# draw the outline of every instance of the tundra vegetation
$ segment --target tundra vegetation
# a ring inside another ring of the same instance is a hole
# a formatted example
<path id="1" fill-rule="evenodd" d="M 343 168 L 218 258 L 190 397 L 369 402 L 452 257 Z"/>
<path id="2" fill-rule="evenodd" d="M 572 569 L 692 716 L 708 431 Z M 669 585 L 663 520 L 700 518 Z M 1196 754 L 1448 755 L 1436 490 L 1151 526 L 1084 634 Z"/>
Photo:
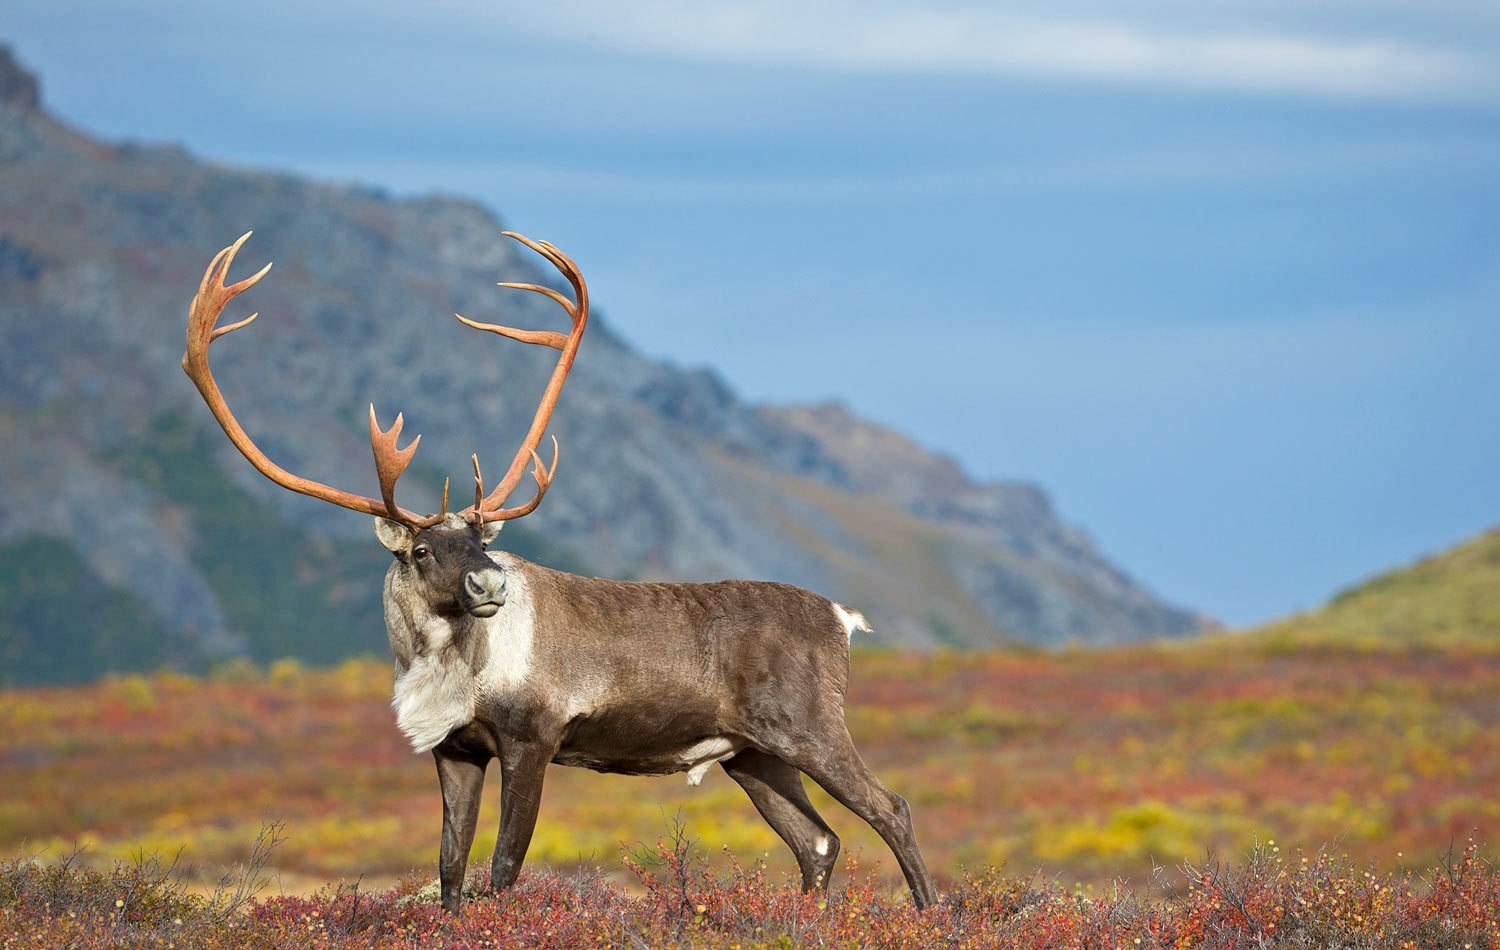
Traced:
<path id="1" fill-rule="evenodd" d="M 845 839 L 843 866 L 827 901 L 800 895 L 794 862 L 731 780 L 713 772 L 695 789 L 676 776 L 640 779 L 553 768 L 527 866 L 514 893 L 473 899 L 459 919 L 445 920 L 420 892 L 437 857 L 431 767 L 390 724 L 390 666 L 369 660 L 316 671 L 287 660 L 264 669 L 231 665 L 202 680 L 169 673 L 115 678 L 90 686 L 0 693 L 0 845 L 16 856 L 0 885 L 0 931 L 24 946 L 103 944 L 395 945 L 830 945 L 1241 946 L 1500 946 L 1500 875 L 1492 865 L 1500 820 L 1500 642 L 1491 634 L 1424 644 L 1324 641 L 1292 649 L 1282 631 L 1177 645 L 1096 651 L 917 655 L 855 651 L 848 706 L 850 729 L 873 767 L 910 792 L 924 849 L 946 895 L 932 913 L 916 914 L 880 839 L 814 788 L 813 801 Z M 265 819 L 281 821 L 280 842 L 262 863 L 263 889 L 229 915 L 210 898 L 220 879 L 258 861 L 254 847 Z M 480 837 L 471 858 L 482 869 L 494 845 Z M 498 792 L 490 788 L 481 822 L 496 821 Z"/>

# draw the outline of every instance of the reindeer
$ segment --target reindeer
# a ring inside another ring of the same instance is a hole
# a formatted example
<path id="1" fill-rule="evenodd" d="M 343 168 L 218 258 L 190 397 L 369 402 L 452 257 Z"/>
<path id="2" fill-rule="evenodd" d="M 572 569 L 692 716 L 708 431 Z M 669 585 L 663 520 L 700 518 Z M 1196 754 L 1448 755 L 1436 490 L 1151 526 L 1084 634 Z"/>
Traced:
<path id="1" fill-rule="evenodd" d="M 440 870 L 442 907 L 457 912 L 488 762 L 498 758 L 502 775 L 501 819 L 489 884 L 499 890 L 516 882 L 534 829 L 548 763 L 626 774 L 685 773 L 694 787 L 716 762 L 738 784 L 796 857 L 804 891 L 826 888 L 840 848 L 838 837 L 814 808 L 801 781 L 804 773 L 872 826 L 892 849 L 919 908 L 933 904 L 938 894 L 917 846 L 908 803 L 871 773 L 854 746 L 843 717 L 851 636 L 869 629 L 861 613 L 798 587 L 770 582 L 630 583 L 565 574 L 488 547 L 506 521 L 532 513 L 551 486 L 559 453 L 554 436 L 550 467 L 537 452 L 588 322 L 587 287 L 575 263 L 551 244 L 504 232 L 548 260 L 572 286 L 573 299 L 549 287 L 518 282 L 499 285 L 544 295 L 561 305 L 571 319 L 570 333 L 522 330 L 457 318 L 471 328 L 561 351 L 527 435 L 501 481 L 486 494 L 477 454 L 473 456 L 474 504 L 449 514 L 446 482 L 440 512 L 423 516 L 397 506 L 394 488 L 421 440 L 398 449 L 402 415 L 383 431 L 371 405 L 368 424 L 381 498 L 353 495 L 284 471 L 256 447 L 232 414 L 208 366 L 210 342 L 255 320 L 217 326 L 225 304 L 264 278 L 271 265 L 232 285 L 224 280 L 248 233 L 212 259 L 191 305 L 183 366 L 231 442 L 259 472 L 288 489 L 375 517 L 375 535 L 394 557 L 384 582 L 384 614 L 395 663 L 395 720 L 416 751 L 433 753 L 443 800 Z M 537 489 L 528 502 L 505 507 L 529 468 Z"/>

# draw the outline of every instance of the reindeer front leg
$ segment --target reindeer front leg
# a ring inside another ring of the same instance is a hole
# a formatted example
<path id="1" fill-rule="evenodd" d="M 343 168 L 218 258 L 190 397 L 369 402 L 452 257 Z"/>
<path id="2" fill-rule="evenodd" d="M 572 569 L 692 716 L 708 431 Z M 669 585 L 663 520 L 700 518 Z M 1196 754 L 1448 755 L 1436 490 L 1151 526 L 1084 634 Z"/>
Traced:
<path id="1" fill-rule="evenodd" d="M 482 794 L 486 760 L 451 756 L 435 749 L 434 753 L 443 800 L 443 822 L 440 852 L 440 867 L 441 899 L 444 910 L 456 913 L 459 908 L 468 859 L 475 833 Z"/>
<path id="2" fill-rule="evenodd" d="M 537 820 L 546 768 L 556 752 L 559 742 L 523 741 L 512 740 L 503 743 L 500 757 L 502 768 L 502 786 L 500 827 L 492 864 L 491 887 L 497 891 L 512 886 L 518 878 Z"/>

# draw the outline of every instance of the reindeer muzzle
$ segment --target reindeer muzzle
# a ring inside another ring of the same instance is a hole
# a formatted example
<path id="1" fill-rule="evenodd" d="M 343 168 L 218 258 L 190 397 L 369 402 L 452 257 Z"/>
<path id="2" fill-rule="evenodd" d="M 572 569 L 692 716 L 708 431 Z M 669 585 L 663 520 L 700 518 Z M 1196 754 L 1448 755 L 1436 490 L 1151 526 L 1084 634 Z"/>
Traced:
<path id="1" fill-rule="evenodd" d="M 496 568 L 487 568 L 470 572 L 464 576 L 461 601 L 465 610 L 472 616 L 486 618 L 494 616 L 505 603 L 506 578 L 503 570 Z"/>

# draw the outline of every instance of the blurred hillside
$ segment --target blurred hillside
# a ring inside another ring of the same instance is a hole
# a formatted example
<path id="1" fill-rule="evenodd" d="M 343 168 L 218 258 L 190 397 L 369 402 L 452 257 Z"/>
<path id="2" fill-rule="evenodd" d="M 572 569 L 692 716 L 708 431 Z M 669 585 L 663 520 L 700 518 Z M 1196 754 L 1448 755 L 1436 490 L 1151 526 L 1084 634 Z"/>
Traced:
<path id="1" fill-rule="evenodd" d="M 321 662 L 383 648 L 377 591 L 386 556 L 370 539 L 367 519 L 281 491 L 232 452 L 179 368 L 186 304 L 213 252 L 254 227 L 234 278 L 275 259 L 275 271 L 231 311 L 263 313 L 258 324 L 215 347 L 215 371 L 245 427 L 278 463 L 297 473 L 363 494 L 378 495 L 363 426 L 372 399 L 387 422 L 403 409 L 408 433 L 423 432 L 423 448 L 402 486 L 407 506 L 436 508 L 444 471 L 464 482 L 468 454 L 476 449 L 490 470 L 510 459 L 550 368 L 549 352 L 474 335 L 447 316 L 454 312 L 520 326 L 555 326 L 561 317 L 548 301 L 494 288 L 496 280 L 550 280 L 524 250 L 500 236 L 501 222 L 475 203 L 443 197 L 396 199 L 375 190 L 205 163 L 176 146 L 100 142 L 47 114 L 35 78 L 0 49 L 0 444 L 0 684 L 84 679 L 109 669 L 204 668 L 222 658 L 295 656 Z M 554 422 L 564 453 L 556 485 L 538 514 L 505 530 L 509 547 L 552 564 L 614 576 L 694 578 L 751 577 L 795 582 L 857 605 L 873 620 L 878 642 L 914 647 L 1121 642 L 1198 632 L 1204 620 L 1161 601 L 1104 558 L 1081 530 L 1061 522 L 1041 488 L 1020 482 L 977 482 L 950 460 L 840 408 L 747 405 L 710 370 L 685 370 L 638 355 L 597 315 Z"/>
<path id="2" fill-rule="evenodd" d="M 1252 634 L 1252 639 L 1293 648 L 1315 644 L 1339 644 L 1355 646 L 1400 645 L 1438 645 L 1469 642 L 1500 644 L 1500 528 L 1494 528 L 1448 550 L 1423 558 L 1414 565 L 1391 570 L 1340 592 L 1324 607 L 1270 624 Z"/>

